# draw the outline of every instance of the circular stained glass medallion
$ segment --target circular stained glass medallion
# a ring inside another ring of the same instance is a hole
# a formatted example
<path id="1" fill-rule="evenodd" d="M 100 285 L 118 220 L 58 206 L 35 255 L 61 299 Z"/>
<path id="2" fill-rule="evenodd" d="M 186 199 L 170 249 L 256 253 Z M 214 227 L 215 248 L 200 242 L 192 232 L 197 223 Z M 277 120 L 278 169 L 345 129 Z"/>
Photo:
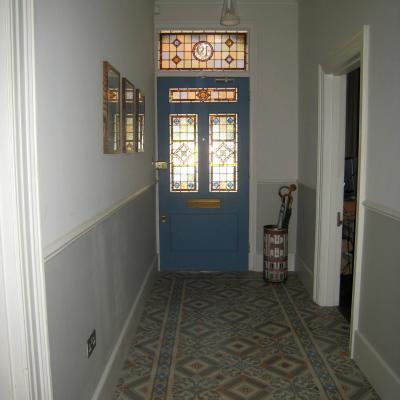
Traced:
<path id="1" fill-rule="evenodd" d="M 201 89 L 197 92 L 197 96 L 200 101 L 204 101 L 208 100 L 211 95 L 209 90 L 205 89 Z"/>
<path id="2" fill-rule="evenodd" d="M 204 41 L 198 41 L 193 47 L 193 55 L 197 60 L 202 61 L 208 61 L 212 56 L 214 51 L 213 47 L 210 42 Z"/>

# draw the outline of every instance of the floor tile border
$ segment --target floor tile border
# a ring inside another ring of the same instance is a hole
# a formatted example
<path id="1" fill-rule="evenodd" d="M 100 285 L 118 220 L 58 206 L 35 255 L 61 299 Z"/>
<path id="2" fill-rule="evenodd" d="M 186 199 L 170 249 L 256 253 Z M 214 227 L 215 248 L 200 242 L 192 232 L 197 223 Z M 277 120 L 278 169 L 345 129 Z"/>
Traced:
<path id="1" fill-rule="evenodd" d="M 287 315 L 292 326 L 293 327 L 310 363 L 322 385 L 326 393 L 327 397 L 331 400 L 336 400 L 343 399 L 342 393 L 340 391 L 334 378 L 328 368 L 323 357 L 319 352 L 310 335 L 307 329 L 304 325 L 297 311 L 290 298 L 290 296 L 282 284 L 272 285 L 274 290 L 277 295 L 283 310 Z"/>
<path id="2" fill-rule="evenodd" d="M 153 387 L 152 400 L 163 400 L 167 398 L 168 386 L 170 373 L 170 369 L 173 353 L 176 337 L 178 322 L 182 299 L 183 278 L 177 277 L 173 282 L 172 294 L 170 299 L 165 328 L 161 345 L 159 358 L 157 362 L 157 367 Z"/>

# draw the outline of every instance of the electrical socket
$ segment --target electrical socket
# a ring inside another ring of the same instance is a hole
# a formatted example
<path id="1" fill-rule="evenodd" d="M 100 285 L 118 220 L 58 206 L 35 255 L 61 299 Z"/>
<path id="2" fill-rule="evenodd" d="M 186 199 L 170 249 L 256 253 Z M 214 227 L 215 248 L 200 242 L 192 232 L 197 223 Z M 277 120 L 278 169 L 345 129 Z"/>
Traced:
<path id="1" fill-rule="evenodd" d="M 96 346 L 96 330 L 94 329 L 87 341 L 87 357 L 89 358 L 93 352 Z"/>

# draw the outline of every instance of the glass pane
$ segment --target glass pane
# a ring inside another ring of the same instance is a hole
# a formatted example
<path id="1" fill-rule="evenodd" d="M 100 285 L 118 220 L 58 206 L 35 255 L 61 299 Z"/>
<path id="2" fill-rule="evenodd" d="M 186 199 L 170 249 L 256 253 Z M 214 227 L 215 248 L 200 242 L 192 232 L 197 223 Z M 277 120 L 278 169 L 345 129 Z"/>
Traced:
<path id="1" fill-rule="evenodd" d="M 247 55 L 247 32 L 243 31 L 163 31 L 160 33 L 159 54 L 159 68 L 162 70 L 247 70 L 248 66 Z"/>
<path id="2" fill-rule="evenodd" d="M 210 192 L 236 192 L 238 189 L 238 182 L 237 175 L 238 169 L 237 132 L 237 114 L 209 114 L 209 168 Z"/>
<path id="3" fill-rule="evenodd" d="M 222 102 L 237 102 L 238 98 L 238 93 L 237 88 L 171 88 L 169 91 L 169 103 L 194 103 L 203 102 L 207 103 Z"/>
<path id="4" fill-rule="evenodd" d="M 170 114 L 169 118 L 170 136 L 170 192 L 198 192 L 198 118 L 196 114 Z"/>

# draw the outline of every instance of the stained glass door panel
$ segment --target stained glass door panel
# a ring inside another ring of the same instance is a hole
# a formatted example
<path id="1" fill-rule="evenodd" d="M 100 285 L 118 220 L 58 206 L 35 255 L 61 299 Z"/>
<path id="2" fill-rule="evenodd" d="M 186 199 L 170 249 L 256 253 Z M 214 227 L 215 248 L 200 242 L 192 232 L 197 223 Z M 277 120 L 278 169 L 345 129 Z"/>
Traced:
<path id="1" fill-rule="evenodd" d="M 249 103 L 248 78 L 237 78 L 227 83 L 211 78 L 177 78 L 163 77 L 158 79 L 158 160 L 168 162 L 168 170 L 159 170 L 160 264 L 162 270 L 219 271 L 244 271 L 248 269 L 248 189 L 249 159 Z M 170 94 L 179 93 L 179 96 Z"/>

